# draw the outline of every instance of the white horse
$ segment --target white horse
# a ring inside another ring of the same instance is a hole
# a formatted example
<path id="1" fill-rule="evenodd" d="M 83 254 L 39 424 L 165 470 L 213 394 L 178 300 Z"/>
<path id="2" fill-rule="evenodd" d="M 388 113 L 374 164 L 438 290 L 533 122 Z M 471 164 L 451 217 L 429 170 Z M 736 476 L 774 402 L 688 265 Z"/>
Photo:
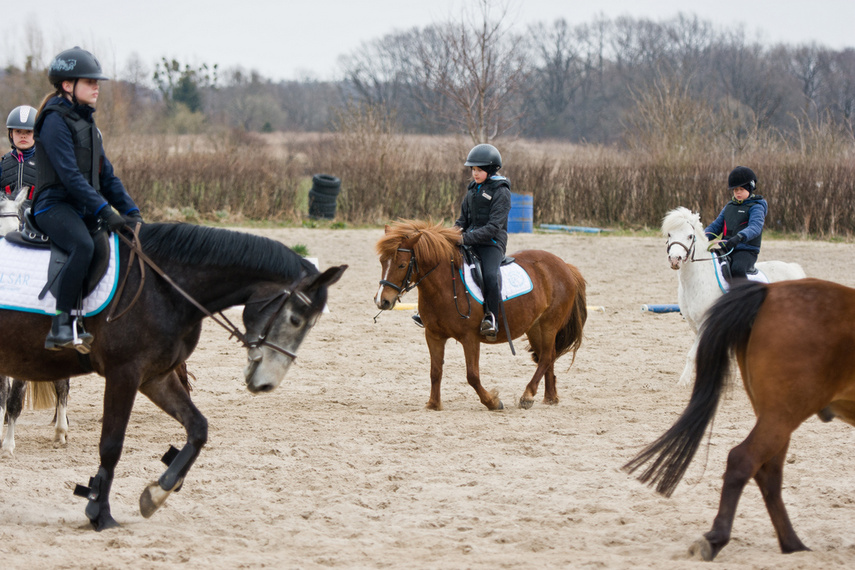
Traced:
<path id="1" fill-rule="evenodd" d="M 667 213 L 663 221 L 662 232 L 667 237 L 666 248 L 669 263 L 672 269 L 679 271 L 678 292 L 678 303 L 682 314 L 696 335 L 692 346 L 687 354 L 685 366 L 678 384 L 685 386 L 691 382 L 694 372 L 699 330 L 707 310 L 723 293 L 715 268 L 712 256 L 708 250 L 710 243 L 704 232 L 704 227 L 700 221 L 700 216 L 684 207 L 679 207 Z M 805 272 L 799 264 L 779 261 L 757 262 L 756 267 L 769 282 L 806 278 Z"/>
<path id="2" fill-rule="evenodd" d="M 61 445 L 66 445 L 68 432 L 67 409 L 67 401 L 69 386 L 69 379 L 54 381 L 52 386 L 46 383 L 32 383 L 10 378 L 0 375 L 0 429 L 5 418 L 8 424 L 3 438 L 0 442 L 0 456 L 13 457 L 15 448 L 15 425 L 22 410 L 26 388 L 30 390 L 30 397 L 33 409 L 45 409 L 55 406 L 55 434 L 54 441 Z M 27 191 L 20 191 L 15 200 L 7 198 L 5 194 L 0 191 L 0 236 L 5 236 L 7 233 L 18 229 L 22 206 L 27 197 Z"/>

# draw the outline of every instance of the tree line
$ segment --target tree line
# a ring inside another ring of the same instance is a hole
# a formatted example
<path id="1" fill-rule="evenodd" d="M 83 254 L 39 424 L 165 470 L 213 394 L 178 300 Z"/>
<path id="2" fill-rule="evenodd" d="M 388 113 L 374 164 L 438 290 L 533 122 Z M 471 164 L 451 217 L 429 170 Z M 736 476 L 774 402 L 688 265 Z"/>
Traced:
<path id="1" fill-rule="evenodd" d="M 393 33 L 369 42 L 340 58 L 342 77 L 336 81 L 300 80 L 276 82 L 243 68 L 220 69 L 215 63 L 193 66 L 164 58 L 151 69 L 133 57 L 119 74 L 120 80 L 105 85 L 99 122 L 107 128 L 137 132 L 199 132 L 222 127 L 253 132 L 335 130 L 343 115 L 368 107 L 381 110 L 402 133 L 466 135 L 478 143 L 507 136 L 605 144 L 650 145 L 653 137 L 674 134 L 677 147 L 693 136 L 717 138 L 736 151 L 745 150 L 762 137 L 780 139 L 797 146 L 806 129 L 831 125 L 841 138 L 852 139 L 855 104 L 855 49 L 832 50 L 820 45 L 765 45 L 748 36 L 743 28 L 718 29 L 709 22 L 684 14 L 662 21 L 631 17 L 605 18 L 575 25 L 563 19 L 518 30 L 503 10 L 488 0 L 482 0 L 474 11 L 459 19 Z M 0 72 L 0 99 L 8 109 L 25 102 L 36 106 L 48 89 L 42 53 L 31 53 L 22 67 L 11 65 Z"/>

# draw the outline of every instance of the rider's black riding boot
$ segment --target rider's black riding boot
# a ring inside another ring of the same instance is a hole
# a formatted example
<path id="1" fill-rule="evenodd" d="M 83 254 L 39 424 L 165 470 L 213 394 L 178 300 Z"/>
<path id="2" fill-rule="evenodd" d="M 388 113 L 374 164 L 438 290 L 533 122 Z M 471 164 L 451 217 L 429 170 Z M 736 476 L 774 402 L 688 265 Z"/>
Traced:
<path id="1" fill-rule="evenodd" d="M 480 326 L 480 334 L 487 337 L 492 340 L 496 337 L 498 331 L 495 316 L 490 312 L 486 312 Z"/>
<path id="2" fill-rule="evenodd" d="M 424 324 L 419 314 L 417 313 L 412 316 L 412 319 L 416 325 L 422 328 L 424 328 Z"/>
<path id="3" fill-rule="evenodd" d="M 73 348 L 84 354 L 89 352 L 93 336 L 88 333 L 81 333 L 78 337 L 79 343 L 74 345 L 73 319 L 69 312 L 60 312 L 52 317 L 52 322 L 50 331 L 45 340 L 45 348 L 49 350 L 59 350 L 63 348 Z"/>

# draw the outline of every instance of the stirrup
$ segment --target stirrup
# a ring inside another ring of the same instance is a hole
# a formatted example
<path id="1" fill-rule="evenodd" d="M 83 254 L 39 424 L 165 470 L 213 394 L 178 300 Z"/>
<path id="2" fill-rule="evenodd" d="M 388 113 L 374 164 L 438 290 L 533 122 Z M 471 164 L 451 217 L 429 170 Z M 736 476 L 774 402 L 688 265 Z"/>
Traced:
<path id="1" fill-rule="evenodd" d="M 422 328 L 424 328 L 424 324 L 419 314 L 417 313 L 412 316 L 412 319 L 416 325 Z"/>
<path id="2" fill-rule="evenodd" d="M 491 340 L 494 340 L 497 334 L 497 327 L 495 317 L 492 313 L 487 313 L 481 323 L 480 328 L 480 334 L 486 337 Z"/>

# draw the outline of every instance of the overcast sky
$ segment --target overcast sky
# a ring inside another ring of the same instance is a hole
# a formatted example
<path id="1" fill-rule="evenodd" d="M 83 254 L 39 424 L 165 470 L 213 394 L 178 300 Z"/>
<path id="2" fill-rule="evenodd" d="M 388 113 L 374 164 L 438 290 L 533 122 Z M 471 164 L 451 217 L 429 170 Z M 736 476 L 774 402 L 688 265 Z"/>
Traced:
<path id="1" fill-rule="evenodd" d="M 27 30 L 39 29 L 44 40 L 43 53 L 45 65 L 59 50 L 78 45 L 94 51 L 110 74 L 122 71 L 133 53 L 151 70 L 162 56 L 192 65 L 218 63 L 221 69 L 237 66 L 257 70 L 264 76 L 275 80 L 300 78 L 333 79 L 340 76 L 338 57 L 384 35 L 450 19 L 459 21 L 464 6 L 477 7 L 477 0 L 236 0 L 143 0 L 132 2 L 120 0 L 92 0 L 76 3 L 54 0 L 39 0 L 7 6 L 0 18 L 0 65 L 21 65 L 24 56 L 34 51 L 29 47 Z M 573 25 L 590 22 L 599 14 L 611 19 L 622 15 L 657 20 L 671 19 L 681 12 L 712 22 L 718 28 L 744 26 L 745 31 L 764 43 L 787 43 L 792 45 L 814 42 L 837 50 L 855 46 L 855 0 L 583 0 L 510 0 L 511 20 L 520 32 L 529 24 L 563 18 Z"/>

